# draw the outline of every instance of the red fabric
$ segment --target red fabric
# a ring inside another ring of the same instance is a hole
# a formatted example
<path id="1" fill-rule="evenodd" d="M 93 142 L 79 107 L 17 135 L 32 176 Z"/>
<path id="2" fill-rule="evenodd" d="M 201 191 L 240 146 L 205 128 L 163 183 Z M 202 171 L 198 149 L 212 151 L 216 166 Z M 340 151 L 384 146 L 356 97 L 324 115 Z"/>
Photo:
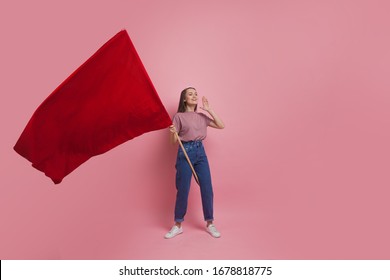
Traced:
<path id="1" fill-rule="evenodd" d="M 21 135 L 14 148 L 16 152 L 32 162 L 32 166 L 43 172 L 57 184 L 61 182 L 63 178 L 91 157 L 104 153 L 118 145 L 143 133 L 168 127 L 172 122 L 160 99 L 126 31 L 122 30 L 106 43 L 91 57 L 73 73 L 38 107 Z"/>

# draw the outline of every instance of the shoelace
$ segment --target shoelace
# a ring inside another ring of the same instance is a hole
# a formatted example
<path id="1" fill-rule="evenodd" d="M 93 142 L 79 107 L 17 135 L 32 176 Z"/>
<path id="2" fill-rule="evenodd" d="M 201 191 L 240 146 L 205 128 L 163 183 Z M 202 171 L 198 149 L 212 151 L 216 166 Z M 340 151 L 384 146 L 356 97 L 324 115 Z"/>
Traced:
<path id="1" fill-rule="evenodd" d="M 179 230 L 179 228 L 177 227 L 172 227 L 172 228 L 169 233 L 171 234 L 175 231 L 177 230 L 175 229 Z"/>
<path id="2" fill-rule="evenodd" d="M 209 228 L 209 230 L 213 232 L 217 232 L 217 230 L 215 226 L 214 225 L 210 225 Z"/>

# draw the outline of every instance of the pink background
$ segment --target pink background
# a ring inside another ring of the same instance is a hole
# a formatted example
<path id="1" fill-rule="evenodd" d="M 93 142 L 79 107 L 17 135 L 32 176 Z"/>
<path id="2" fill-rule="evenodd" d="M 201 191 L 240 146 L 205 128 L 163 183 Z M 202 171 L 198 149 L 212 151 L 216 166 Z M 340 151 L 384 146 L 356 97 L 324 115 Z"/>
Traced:
<path id="1" fill-rule="evenodd" d="M 389 189 L 390 145 L 390 77 L 389 1 L 324 0 L 272 1 L 249 0 L 231 1 L 134 0 L 130 1 L 40 1 L 3 1 L 0 10 L 1 50 L 0 117 L 2 133 L 0 149 L 0 259 L 390 259 Z M 205 95 L 226 124 L 225 130 L 210 130 L 205 144 L 211 165 L 214 185 L 216 223 L 223 236 L 216 240 L 205 233 L 198 187 L 193 184 L 183 235 L 171 240 L 162 239 L 172 224 L 175 189 L 174 184 L 176 148 L 168 143 L 169 130 L 151 132 L 126 143 L 103 155 L 93 158 L 72 173 L 58 187 L 11 149 L 35 109 L 54 89 L 105 42 L 122 29 L 127 29 L 162 100 L 171 115 L 176 111 L 180 90 L 189 85 L 195 86 L 201 96 Z"/>

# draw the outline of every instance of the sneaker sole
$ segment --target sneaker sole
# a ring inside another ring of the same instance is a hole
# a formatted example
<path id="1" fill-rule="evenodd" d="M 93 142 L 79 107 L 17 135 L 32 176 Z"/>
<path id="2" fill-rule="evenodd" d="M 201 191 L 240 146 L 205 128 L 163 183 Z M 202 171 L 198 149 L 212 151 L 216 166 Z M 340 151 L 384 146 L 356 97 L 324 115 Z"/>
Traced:
<path id="1" fill-rule="evenodd" d="M 210 231 L 206 231 L 213 237 L 216 238 L 220 238 L 221 236 L 222 235 L 216 236 L 214 236 Z"/>
<path id="2" fill-rule="evenodd" d="M 164 236 L 165 239 L 171 239 L 183 233 L 183 231 L 180 232 L 176 234 L 171 237 L 168 237 Z"/>

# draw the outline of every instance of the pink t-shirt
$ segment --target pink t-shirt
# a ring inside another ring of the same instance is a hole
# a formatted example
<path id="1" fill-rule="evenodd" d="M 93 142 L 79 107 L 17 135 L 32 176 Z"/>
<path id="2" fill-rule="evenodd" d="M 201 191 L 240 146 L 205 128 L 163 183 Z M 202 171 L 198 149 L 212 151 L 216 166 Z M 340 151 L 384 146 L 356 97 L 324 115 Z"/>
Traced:
<path id="1" fill-rule="evenodd" d="M 206 138 L 207 134 L 207 126 L 211 123 L 212 119 L 202 113 L 194 112 L 179 112 L 174 115 L 173 119 L 173 123 L 177 130 L 180 138 L 183 141 L 189 141 L 202 140 Z"/>

